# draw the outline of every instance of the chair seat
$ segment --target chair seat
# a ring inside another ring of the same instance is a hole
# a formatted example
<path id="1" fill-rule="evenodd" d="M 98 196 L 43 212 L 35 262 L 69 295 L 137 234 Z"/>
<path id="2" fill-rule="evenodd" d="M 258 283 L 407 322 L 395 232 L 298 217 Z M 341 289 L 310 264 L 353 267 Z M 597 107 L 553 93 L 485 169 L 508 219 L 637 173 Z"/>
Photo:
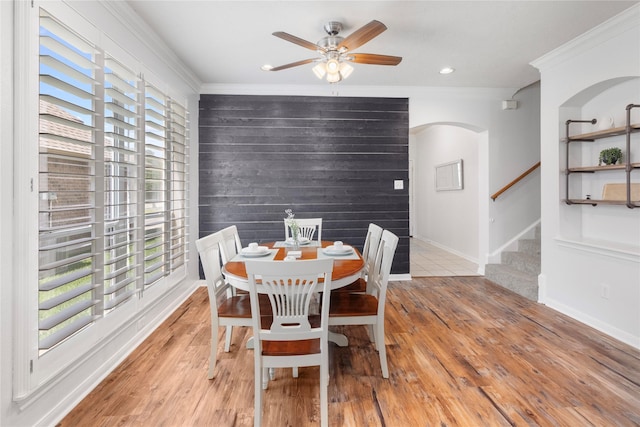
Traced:
<path id="1" fill-rule="evenodd" d="M 365 292 L 366 290 L 367 284 L 366 280 L 362 278 L 358 278 L 357 280 L 346 286 L 333 290 L 332 289 L 332 293 L 351 292 Z"/>
<path id="2" fill-rule="evenodd" d="M 357 294 L 342 292 L 344 293 L 339 293 L 331 294 L 330 298 L 329 317 L 336 317 L 367 316 L 373 316 L 377 315 L 378 303 L 378 299 L 372 295 L 364 294 Z"/>
<path id="3" fill-rule="evenodd" d="M 266 356 L 294 356 L 320 353 L 320 339 L 310 339 L 306 340 L 286 341 L 271 341 L 263 340 L 262 345 L 262 354 Z M 270 314 L 265 316 L 261 316 L 261 325 L 263 329 L 270 329 L 273 318 Z M 310 315 L 309 320 L 311 327 L 316 328 L 321 326 L 321 315 Z"/>
<path id="4" fill-rule="evenodd" d="M 313 354 L 319 354 L 321 350 L 320 347 L 320 338 L 314 339 L 290 341 L 268 341 L 264 340 L 262 343 L 262 355 L 267 356 L 295 356 Z"/>
<path id="5" fill-rule="evenodd" d="M 239 295 L 228 298 L 221 303 L 218 307 L 218 315 L 221 317 L 246 318 L 251 318 L 251 306 L 249 294 L 242 294 L 244 295 Z M 259 295 L 261 313 L 271 313 L 271 305 L 267 295 Z"/>

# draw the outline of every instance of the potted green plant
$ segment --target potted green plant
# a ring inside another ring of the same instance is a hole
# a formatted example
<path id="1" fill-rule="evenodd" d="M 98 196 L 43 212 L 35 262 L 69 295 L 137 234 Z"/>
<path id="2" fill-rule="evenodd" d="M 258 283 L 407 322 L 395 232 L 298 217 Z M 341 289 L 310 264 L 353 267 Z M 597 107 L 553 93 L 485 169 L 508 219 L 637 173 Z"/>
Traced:
<path id="1" fill-rule="evenodd" d="M 613 148 L 604 149 L 600 152 L 599 161 L 599 165 L 605 164 L 606 165 L 615 165 L 618 161 L 622 159 L 622 149 L 615 147 L 611 147 Z"/>

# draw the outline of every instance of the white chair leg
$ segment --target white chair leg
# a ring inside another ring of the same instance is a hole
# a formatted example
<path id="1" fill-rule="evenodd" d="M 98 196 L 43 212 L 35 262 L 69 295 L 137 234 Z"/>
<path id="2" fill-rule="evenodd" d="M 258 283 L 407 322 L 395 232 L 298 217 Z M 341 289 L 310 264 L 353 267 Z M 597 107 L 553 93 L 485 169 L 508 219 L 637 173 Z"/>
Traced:
<path id="1" fill-rule="evenodd" d="M 263 368 L 262 371 L 262 389 L 265 390 L 268 388 L 269 378 L 270 380 L 271 375 L 269 371 L 273 369 L 274 368 Z"/>
<path id="2" fill-rule="evenodd" d="M 366 326 L 367 328 L 368 334 L 371 342 L 375 343 L 377 339 L 375 332 L 374 325 L 370 325 L 372 324 Z"/>
<path id="3" fill-rule="evenodd" d="M 261 382 L 261 378 L 263 375 L 263 370 L 260 363 L 256 358 L 254 365 L 254 383 L 255 381 L 254 390 L 254 427 L 261 427 L 261 420 L 263 389 Z"/>
<path id="4" fill-rule="evenodd" d="M 328 364 L 328 360 L 326 359 L 321 362 L 320 369 L 320 401 L 321 423 L 321 427 L 328 427 L 328 387 L 329 379 Z"/>
<path id="5" fill-rule="evenodd" d="M 298 367 L 294 367 L 293 366 L 292 371 L 293 378 L 298 378 L 299 374 Z"/>
<path id="6" fill-rule="evenodd" d="M 208 375 L 208 379 L 213 379 L 215 376 L 215 369 L 217 356 L 218 334 L 219 331 L 218 324 L 215 319 L 212 319 L 211 332 L 211 344 L 209 366 Z"/>
<path id="7" fill-rule="evenodd" d="M 387 360 L 385 343 L 384 334 L 384 325 L 381 321 L 376 326 L 376 346 L 379 353 L 381 369 L 383 378 L 389 378 L 389 374 Z"/>
<path id="8" fill-rule="evenodd" d="M 232 326 L 228 325 L 226 328 L 225 335 L 225 346 L 224 350 L 225 352 L 229 352 L 230 351 L 230 347 L 232 336 Z"/>
<path id="9" fill-rule="evenodd" d="M 275 368 L 268 368 L 269 380 L 274 380 L 275 378 Z"/>

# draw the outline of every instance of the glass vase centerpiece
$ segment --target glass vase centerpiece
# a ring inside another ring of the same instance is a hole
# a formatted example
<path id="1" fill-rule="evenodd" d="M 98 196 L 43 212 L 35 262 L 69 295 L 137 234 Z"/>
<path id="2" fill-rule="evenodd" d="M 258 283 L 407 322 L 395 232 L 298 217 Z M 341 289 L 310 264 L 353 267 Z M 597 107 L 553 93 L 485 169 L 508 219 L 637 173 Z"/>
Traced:
<path id="1" fill-rule="evenodd" d="M 287 214 L 287 218 L 285 218 L 285 222 L 291 231 L 292 245 L 294 250 L 299 249 L 299 231 L 300 231 L 298 223 L 295 219 L 295 215 L 291 209 L 286 209 L 285 212 Z"/>

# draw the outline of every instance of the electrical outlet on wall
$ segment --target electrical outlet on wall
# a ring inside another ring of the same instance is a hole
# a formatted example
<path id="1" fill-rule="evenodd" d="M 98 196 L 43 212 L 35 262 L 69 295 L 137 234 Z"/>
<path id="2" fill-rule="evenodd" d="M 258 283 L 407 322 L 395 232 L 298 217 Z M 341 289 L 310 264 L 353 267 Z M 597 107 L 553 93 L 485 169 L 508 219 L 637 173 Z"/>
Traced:
<path id="1" fill-rule="evenodd" d="M 601 298 L 605 299 L 609 299 L 610 297 L 610 287 L 608 284 L 602 283 L 601 286 Z"/>

